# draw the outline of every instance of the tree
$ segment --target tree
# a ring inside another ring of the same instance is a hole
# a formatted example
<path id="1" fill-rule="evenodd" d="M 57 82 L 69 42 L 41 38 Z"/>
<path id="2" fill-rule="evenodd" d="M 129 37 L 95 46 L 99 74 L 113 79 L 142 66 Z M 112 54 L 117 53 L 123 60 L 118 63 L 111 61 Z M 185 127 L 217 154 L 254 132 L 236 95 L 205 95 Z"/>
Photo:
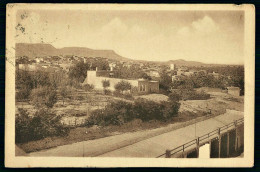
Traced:
<path id="1" fill-rule="evenodd" d="M 70 79 L 74 79 L 73 80 L 75 79 L 77 82 L 82 83 L 85 79 L 87 75 L 87 70 L 91 69 L 90 68 L 90 65 L 87 63 L 85 63 L 81 61 L 82 62 L 80 62 L 73 66 L 69 69 L 69 75 Z"/>
<path id="2" fill-rule="evenodd" d="M 49 81 L 53 87 L 58 88 L 56 87 L 63 86 L 64 84 L 67 85 L 68 85 L 68 81 L 69 79 L 67 75 L 64 71 L 56 71 L 58 72 L 49 73 L 49 80 L 51 81 Z"/>
<path id="3" fill-rule="evenodd" d="M 160 73 L 160 80 L 159 85 L 160 89 L 167 91 L 169 91 L 171 83 L 172 83 L 172 81 L 171 77 L 167 74 L 166 70 L 162 70 Z"/>
<path id="4" fill-rule="evenodd" d="M 141 77 L 139 78 L 147 79 L 148 80 L 152 80 L 151 76 L 150 76 L 143 72 L 143 73 L 140 74 Z"/>
<path id="5" fill-rule="evenodd" d="M 37 70 L 36 72 L 32 74 L 33 82 L 33 87 L 36 88 L 40 86 L 50 86 L 51 84 L 49 76 L 49 73 L 47 72 Z"/>
<path id="6" fill-rule="evenodd" d="M 96 57 L 94 61 L 90 63 L 92 64 L 92 68 L 93 69 L 94 69 L 95 71 L 96 67 L 100 70 L 109 70 L 109 65 L 108 61 L 104 58 Z"/>
<path id="7" fill-rule="evenodd" d="M 179 102 L 177 101 L 181 100 L 181 95 L 179 94 L 175 91 L 171 93 L 168 95 L 169 99 L 168 97 L 169 101 Z"/>
<path id="8" fill-rule="evenodd" d="M 16 143 L 29 142 L 27 141 L 37 140 L 51 136 L 62 136 L 67 134 L 69 130 L 62 125 L 61 122 L 61 116 L 59 116 L 51 112 L 49 109 L 42 108 L 38 110 L 32 115 L 30 117 L 28 112 L 22 109 L 18 109 L 19 114 L 16 115 L 15 124 L 15 141 Z"/>
<path id="9" fill-rule="evenodd" d="M 45 107 L 52 108 L 57 101 L 57 94 L 55 89 L 49 86 L 40 86 L 40 87 L 33 89 L 31 95 L 30 94 L 32 104 L 33 104 L 37 107 Z"/>
<path id="10" fill-rule="evenodd" d="M 110 81 L 108 80 L 102 80 L 102 85 L 104 89 L 104 92 L 106 95 L 107 87 L 111 86 L 110 85 Z"/>
<path id="11" fill-rule="evenodd" d="M 68 97 L 69 97 L 70 93 L 71 93 L 69 88 L 67 86 L 63 85 L 60 90 L 60 94 L 62 98 L 63 102 L 63 106 L 64 104 L 64 99 Z"/>
<path id="12" fill-rule="evenodd" d="M 123 93 L 125 92 L 123 91 L 131 90 L 131 86 L 132 87 L 130 83 L 126 81 L 123 80 L 119 82 L 115 85 L 115 89 L 120 92 Z"/>
<path id="13" fill-rule="evenodd" d="M 32 76 L 29 72 L 21 70 L 20 71 L 16 71 L 16 75 L 15 80 L 16 88 L 18 91 L 16 95 L 16 99 L 21 100 L 27 99 L 28 98 L 30 94 L 32 89 L 33 89 L 33 80 Z"/>

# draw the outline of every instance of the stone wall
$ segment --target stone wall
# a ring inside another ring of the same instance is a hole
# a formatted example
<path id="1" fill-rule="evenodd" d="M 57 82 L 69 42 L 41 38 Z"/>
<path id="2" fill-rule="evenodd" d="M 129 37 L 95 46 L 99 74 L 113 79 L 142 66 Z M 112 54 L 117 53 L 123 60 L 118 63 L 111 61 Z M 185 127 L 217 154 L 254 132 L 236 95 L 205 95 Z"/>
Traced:
<path id="1" fill-rule="evenodd" d="M 116 89 L 114 88 L 117 83 L 122 81 L 122 80 L 126 81 L 130 83 L 132 87 L 132 89 L 135 88 L 141 93 L 158 93 L 159 91 L 159 83 L 158 81 L 140 80 L 131 80 L 114 78 L 106 77 L 100 75 L 99 71 L 87 71 L 87 77 L 83 83 L 83 85 L 87 84 L 94 85 L 94 88 L 98 90 L 102 90 L 103 88 L 102 80 L 108 80 L 110 83 L 110 87 L 106 88 L 110 90 L 110 91 L 114 91 Z M 104 73 L 105 72 L 101 73 L 104 74 Z"/>

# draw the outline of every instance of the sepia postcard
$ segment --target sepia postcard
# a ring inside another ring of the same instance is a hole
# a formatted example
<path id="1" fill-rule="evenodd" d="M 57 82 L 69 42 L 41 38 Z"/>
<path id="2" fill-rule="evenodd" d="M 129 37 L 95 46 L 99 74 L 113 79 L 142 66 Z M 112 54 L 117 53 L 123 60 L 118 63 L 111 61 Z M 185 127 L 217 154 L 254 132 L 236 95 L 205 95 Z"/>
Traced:
<path id="1" fill-rule="evenodd" d="M 6 12 L 6 86 L 5 143 L 5 167 L 12 167 L 254 167 L 254 135 L 255 37 L 255 6 L 248 4 L 236 5 L 228 4 L 106 4 L 8 4 Z"/>

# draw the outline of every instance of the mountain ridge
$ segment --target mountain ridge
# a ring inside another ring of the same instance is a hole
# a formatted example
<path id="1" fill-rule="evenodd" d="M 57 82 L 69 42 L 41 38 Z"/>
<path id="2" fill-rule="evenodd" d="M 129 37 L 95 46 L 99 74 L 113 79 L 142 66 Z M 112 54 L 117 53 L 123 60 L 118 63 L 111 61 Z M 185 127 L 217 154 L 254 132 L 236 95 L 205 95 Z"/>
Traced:
<path id="1" fill-rule="evenodd" d="M 220 66 L 225 64 L 209 64 L 201 62 L 195 61 L 189 61 L 181 59 L 172 60 L 164 61 L 158 61 L 140 60 L 136 60 L 124 57 L 118 54 L 113 50 L 97 50 L 85 47 L 70 47 L 56 48 L 52 45 L 47 43 L 16 43 L 16 57 L 22 56 L 26 56 L 32 59 L 32 58 L 45 56 L 72 55 L 88 57 L 102 57 L 107 58 L 111 60 L 124 61 L 135 61 L 147 63 L 154 63 L 167 65 L 171 63 L 173 63 L 177 65 L 178 66 L 212 66 L 210 65 L 216 66 Z"/>
<path id="2" fill-rule="evenodd" d="M 105 57 L 109 59 L 123 61 L 129 61 L 132 59 L 129 59 L 118 54 L 113 50 L 98 50 L 92 49 L 85 47 L 71 47 L 55 48 L 53 45 L 44 43 L 32 43 L 34 44 L 28 43 L 16 43 L 16 57 L 22 56 L 26 56 L 30 58 L 37 57 L 47 56 L 68 55 L 72 55 L 90 57 Z"/>

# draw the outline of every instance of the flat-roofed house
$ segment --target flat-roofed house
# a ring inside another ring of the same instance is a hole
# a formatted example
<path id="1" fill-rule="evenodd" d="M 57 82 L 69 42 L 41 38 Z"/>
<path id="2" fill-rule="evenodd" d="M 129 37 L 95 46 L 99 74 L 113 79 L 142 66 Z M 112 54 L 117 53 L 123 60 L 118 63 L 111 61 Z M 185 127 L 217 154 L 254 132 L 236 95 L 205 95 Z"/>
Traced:
<path id="1" fill-rule="evenodd" d="M 130 83 L 132 87 L 131 90 L 135 90 L 134 89 L 138 91 L 138 93 L 147 93 L 145 94 L 154 93 L 158 93 L 159 91 L 159 81 L 152 81 L 145 79 L 141 79 L 133 80 L 127 79 L 113 78 L 113 71 L 97 70 L 95 71 L 87 71 L 87 76 L 84 82 L 83 81 L 83 85 L 89 84 L 94 86 L 94 89 L 98 90 L 102 90 L 103 88 L 103 86 L 102 81 L 107 80 L 109 81 L 110 85 L 107 89 L 112 90 L 110 91 L 115 91 L 115 85 L 123 80 L 128 82 Z"/>
<path id="2" fill-rule="evenodd" d="M 228 91 L 228 94 L 230 94 L 234 96 L 240 96 L 240 88 L 238 87 L 227 87 Z"/>

